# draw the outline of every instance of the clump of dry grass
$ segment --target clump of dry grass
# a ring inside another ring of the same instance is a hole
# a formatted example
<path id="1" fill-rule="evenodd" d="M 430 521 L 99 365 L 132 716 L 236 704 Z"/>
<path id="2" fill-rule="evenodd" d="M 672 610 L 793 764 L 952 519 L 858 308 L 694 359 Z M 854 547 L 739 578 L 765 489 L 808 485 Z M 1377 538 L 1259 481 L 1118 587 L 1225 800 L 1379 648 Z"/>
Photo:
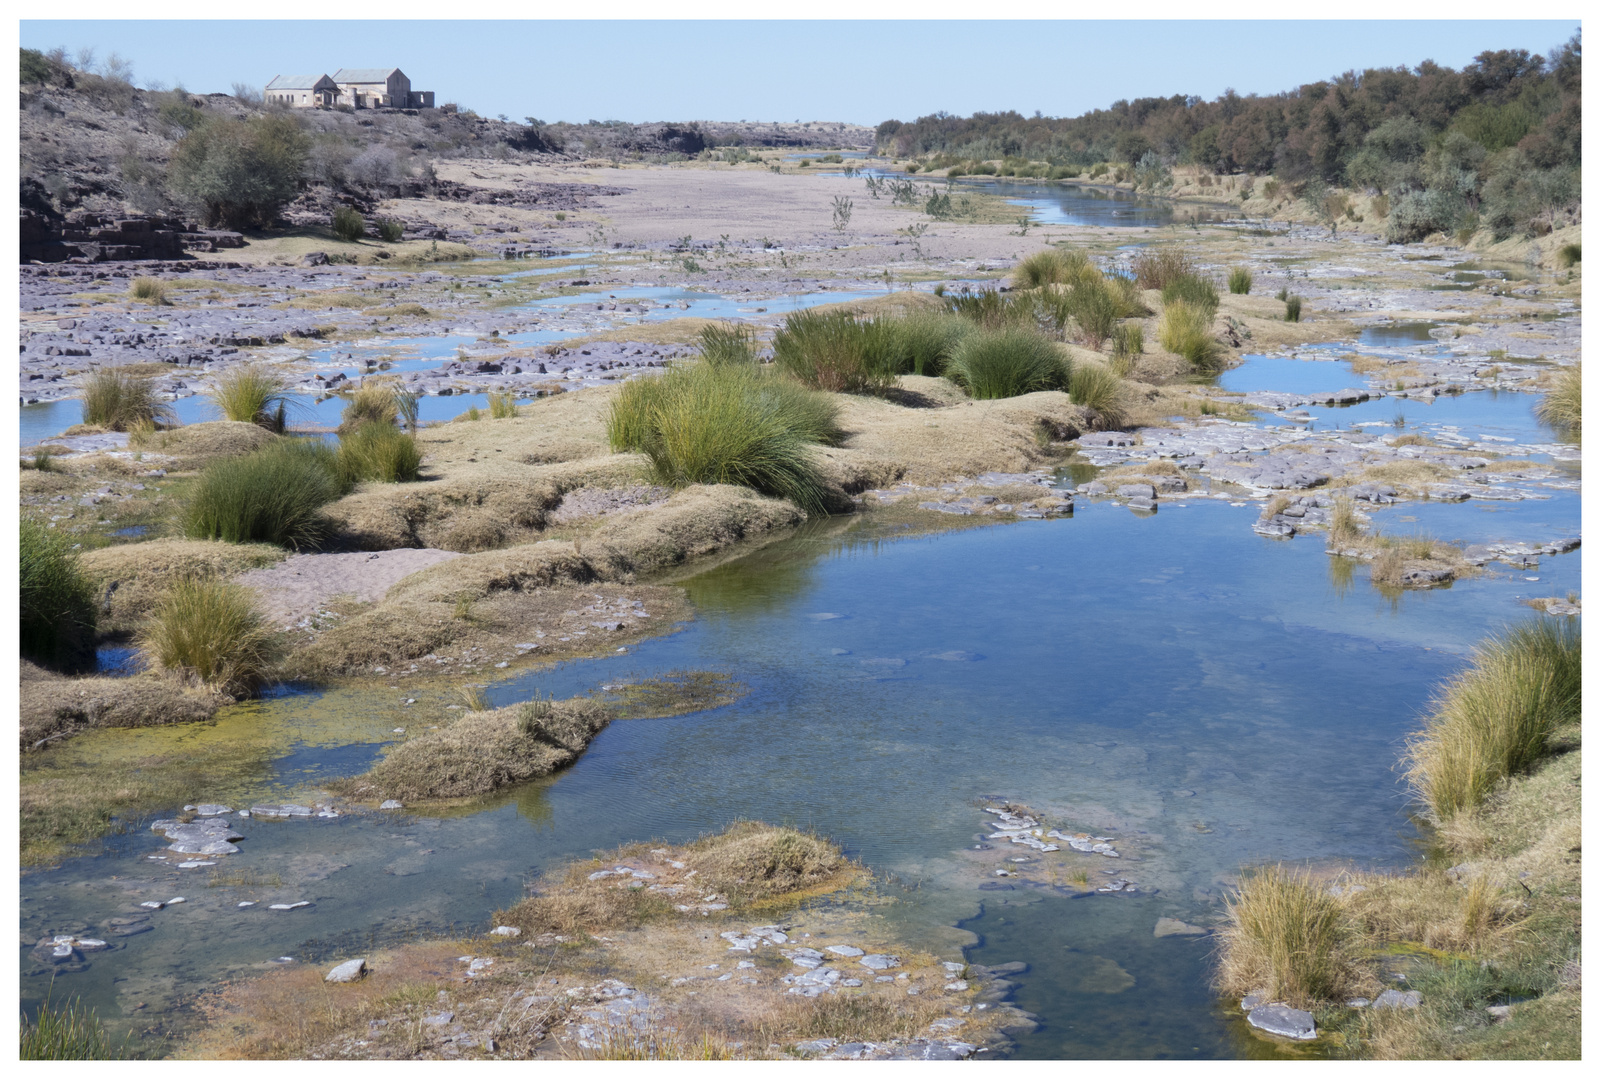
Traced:
<path id="1" fill-rule="evenodd" d="M 114 367 L 98 367 L 83 382 L 82 423 L 117 431 L 128 431 L 139 425 L 170 425 L 175 421 L 172 409 L 158 400 L 152 379 L 124 372 Z"/>
<path id="2" fill-rule="evenodd" d="M 201 681 L 229 693 L 249 693 L 267 679 L 278 656 L 277 640 L 256 608 L 253 595 L 245 587 L 221 581 L 191 578 L 177 581 L 138 638 L 141 650 L 163 670 L 191 673 Z"/>
<path id="3" fill-rule="evenodd" d="M 1221 933 L 1221 951 L 1217 979 L 1219 990 L 1232 995 L 1264 992 L 1270 1000 L 1282 1000 L 1300 1006 L 1341 999 L 1362 979 L 1355 961 L 1356 929 L 1337 898 L 1307 873 L 1273 865 L 1245 876 L 1236 895 L 1227 905 L 1228 923 Z"/>
<path id="4" fill-rule="evenodd" d="M 468 713 L 448 727 L 412 738 L 392 748 L 367 774 L 341 782 L 339 788 L 352 797 L 401 800 L 409 802 L 473 797 L 550 773 L 574 761 L 611 718 L 599 702 L 580 698 L 550 703 L 543 717 L 530 724 L 522 722 L 522 705 Z"/>
<path id="5" fill-rule="evenodd" d="M 1436 818 L 1443 821 L 1478 804 L 1505 779 L 1531 766 L 1545 751 L 1547 739 L 1557 728 L 1579 721 L 1582 700 L 1581 635 L 1576 623 L 1545 618 L 1512 628 L 1479 648 L 1472 667 L 1449 681 L 1436 699 L 1427 726 L 1407 745 L 1407 777 Z"/>
<path id="6" fill-rule="evenodd" d="M 364 380 L 351 396 L 350 402 L 343 411 L 338 431 L 341 437 L 367 423 L 381 423 L 393 426 L 399 417 L 400 409 L 396 396 L 396 386 L 388 380 Z"/>
<path id="7" fill-rule="evenodd" d="M 1559 370 L 1553 378 L 1551 388 L 1536 407 L 1536 412 L 1540 419 L 1555 426 L 1564 428 L 1575 434 L 1580 434 L 1582 415 L 1582 361 Z"/>
<path id="8" fill-rule="evenodd" d="M 1132 262 L 1133 276 L 1143 290 L 1161 290 L 1179 278 L 1195 274 L 1197 269 L 1195 261 L 1175 246 L 1166 245 L 1149 247 L 1139 252 Z"/>

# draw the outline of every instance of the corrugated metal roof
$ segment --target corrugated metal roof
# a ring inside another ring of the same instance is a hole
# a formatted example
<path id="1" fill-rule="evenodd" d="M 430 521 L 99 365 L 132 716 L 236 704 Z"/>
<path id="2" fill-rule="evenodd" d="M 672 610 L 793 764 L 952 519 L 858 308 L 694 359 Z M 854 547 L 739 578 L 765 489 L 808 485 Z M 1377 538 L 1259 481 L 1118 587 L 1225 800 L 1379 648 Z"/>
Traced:
<path id="1" fill-rule="evenodd" d="M 399 72 L 398 68 L 386 69 L 341 69 L 333 74 L 334 81 L 338 83 L 386 83 L 391 73 Z"/>
<path id="2" fill-rule="evenodd" d="M 329 77 L 325 74 L 316 74 L 312 75 L 278 75 L 267 85 L 266 90 L 307 90 L 315 88 L 318 82 Z"/>

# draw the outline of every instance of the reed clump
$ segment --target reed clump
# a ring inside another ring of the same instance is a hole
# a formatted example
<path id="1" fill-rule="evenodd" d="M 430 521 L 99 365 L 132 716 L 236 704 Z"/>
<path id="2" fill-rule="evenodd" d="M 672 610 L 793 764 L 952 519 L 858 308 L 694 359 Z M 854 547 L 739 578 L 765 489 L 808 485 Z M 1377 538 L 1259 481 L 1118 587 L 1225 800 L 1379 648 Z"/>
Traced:
<path id="1" fill-rule="evenodd" d="M 1576 622 L 1546 618 L 1513 627 L 1478 648 L 1471 667 L 1449 681 L 1435 699 L 1425 728 L 1407 745 L 1407 777 L 1437 820 L 1444 821 L 1481 803 L 1502 781 L 1528 768 L 1545 753 L 1547 740 L 1557 729 L 1579 722 L 1582 701 L 1581 634 Z"/>
<path id="2" fill-rule="evenodd" d="M 830 400 L 776 373 L 749 366 L 718 366 L 703 362 L 673 368 L 660 377 L 631 380 L 614 399 L 608 421 L 608 436 L 615 451 L 639 450 L 650 459 L 656 482 L 679 486 L 690 484 L 736 484 L 791 501 L 809 512 L 826 512 L 829 488 L 810 449 L 811 445 L 836 443 L 843 437 L 837 423 L 837 408 Z"/>
<path id="3" fill-rule="evenodd" d="M 493 391 L 486 395 L 491 419 L 502 419 L 515 418 L 517 414 L 516 396 L 511 391 Z"/>
<path id="4" fill-rule="evenodd" d="M 1345 997 L 1363 977 L 1356 963 L 1358 932 L 1338 899 L 1306 872 L 1273 865 L 1245 875 L 1236 894 L 1226 905 L 1227 923 L 1222 931 L 1217 980 L 1219 990 L 1232 996 L 1264 992 L 1268 1000 L 1280 1000 L 1301 1007 Z"/>
<path id="5" fill-rule="evenodd" d="M 1551 388 L 1536 406 L 1536 412 L 1540 419 L 1555 426 L 1563 428 L 1576 435 L 1581 432 L 1582 410 L 1582 361 L 1558 370 L 1553 379 Z"/>
<path id="6" fill-rule="evenodd" d="M 1286 308 L 1284 318 L 1286 322 L 1299 322 L 1301 318 L 1302 306 L 1302 298 L 1294 295 L 1287 295 L 1284 300 Z"/>
<path id="7" fill-rule="evenodd" d="M 119 1058 L 125 1055 L 114 1049 L 100 1022 L 95 1010 L 82 1004 L 81 999 L 69 998 L 65 1005 L 54 1004 L 47 997 L 42 1003 L 34 1020 L 24 1022 L 20 1034 L 20 1059 L 61 1061 L 74 1060 L 103 1060 Z"/>
<path id="8" fill-rule="evenodd" d="M 381 423 L 394 425 L 400 417 L 400 403 L 397 399 L 397 389 L 394 383 L 386 379 L 376 380 L 365 380 L 351 395 L 349 402 L 343 410 L 338 431 L 342 435 L 368 423 Z"/>
<path id="9" fill-rule="evenodd" d="M 1141 250 L 1133 259 L 1132 270 L 1140 288 L 1161 290 L 1180 277 L 1196 273 L 1195 261 L 1177 247 L 1168 245 Z"/>
<path id="10" fill-rule="evenodd" d="M 361 481 L 389 483 L 416 482 L 419 478 L 422 452 L 414 436 L 390 424 L 373 422 L 361 425 L 351 432 L 340 436 L 337 454 L 337 466 L 341 481 L 347 487 Z"/>
<path id="11" fill-rule="evenodd" d="M 704 327 L 699 335 L 701 354 L 706 361 L 715 366 L 730 364 L 754 364 L 758 362 L 757 341 L 754 328 L 734 323 L 723 323 Z"/>
<path id="12" fill-rule="evenodd" d="M 207 684 L 236 695 L 252 691 L 266 681 L 278 657 L 277 639 L 255 606 L 253 594 L 246 587 L 214 579 L 187 578 L 176 582 L 138 638 L 141 651 L 162 670 L 190 674 Z"/>
<path id="13" fill-rule="evenodd" d="M 19 522 L 19 573 L 20 655 L 44 666 L 74 671 L 93 665 L 96 618 L 95 591 L 66 538 L 28 517 Z"/>
<path id="14" fill-rule="evenodd" d="M 81 418 L 82 424 L 102 427 L 115 431 L 127 431 L 142 424 L 170 426 L 174 419 L 170 408 L 158 400 L 152 380 L 124 373 L 113 367 L 99 367 L 84 380 Z"/>
<path id="15" fill-rule="evenodd" d="M 321 508 L 348 492 L 335 451 L 320 440 L 283 437 L 259 451 L 215 462 L 203 471 L 182 514 L 184 535 L 192 539 L 216 539 L 234 543 L 265 542 L 298 549 L 318 547 L 332 530 Z"/>
<path id="16" fill-rule="evenodd" d="M 947 377 L 961 386 L 973 397 L 981 400 L 1011 397 L 1038 391 L 1066 389 L 1069 376 L 1069 363 L 1059 348 L 1039 331 L 1023 327 L 1006 327 L 997 330 L 979 329 L 963 338 L 954 350 L 946 370 Z"/>
<path id="17" fill-rule="evenodd" d="M 276 433 L 285 431 L 289 382 L 281 375 L 262 365 L 248 364 L 232 368 L 216 379 L 212 398 L 228 420 L 255 424 Z"/>
<path id="18" fill-rule="evenodd" d="M 133 299 L 157 305 L 163 305 L 168 303 L 166 296 L 167 290 L 165 284 L 158 279 L 146 276 L 132 278 L 129 289 L 129 296 Z"/>
<path id="19" fill-rule="evenodd" d="M 1023 259 L 1012 272 L 1012 283 L 1014 288 L 1031 289 L 1043 286 L 1065 284 L 1075 281 L 1087 274 L 1099 275 L 1084 251 L 1073 248 L 1049 248 L 1034 253 Z"/>
<path id="20" fill-rule="evenodd" d="M 1067 389 L 1073 403 L 1092 410 L 1097 418 L 1093 426 L 1101 428 L 1117 428 L 1124 422 L 1129 408 L 1127 388 L 1122 378 L 1106 365 L 1089 361 L 1072 364 Z"/>
<path id="21" fill-rule="evenodd" d="M 1229 272 L 1227 282 L 1229 293 L 1236 295 L 1245 295 L 1250 293 L 1253 282 L 1253 276 L 1250 270 L 1244 267 L 1234 267 Z"/>
<path id="22" fill-rule="evenodd" d="M 773 338 L 774 361 L 785 373 L 811 389 L 837 393 L 881 393 L 894 384 L 898 366 L 898 353 L 893 319 L 861 319 L 848 312 L 821 313 L 811 310 L 791 314 Z"/>
<path id="23" fill-rule="evenodd" d="M 1220 297 L 1215 285 L 1208 279 L 1196 274 L 1184 274 L 1172 279 L 1161 290 L 1164 307 L 1181 301 L 1205 312 L 1209 320 L 1215 315 L 1220 303 Z"/>
<path id="24" fill-rule="evenodd" d="M 1211 332 L 1211 318 L 1208 312 L 1183 300 L 1179 300 L 1165 306 L 1158 328 L 1158 339 L 1164 349 L 1183 357 L 1198 370 L 1205 372 L 1216 371 L 1222 356 L 1221 347 Z"/>

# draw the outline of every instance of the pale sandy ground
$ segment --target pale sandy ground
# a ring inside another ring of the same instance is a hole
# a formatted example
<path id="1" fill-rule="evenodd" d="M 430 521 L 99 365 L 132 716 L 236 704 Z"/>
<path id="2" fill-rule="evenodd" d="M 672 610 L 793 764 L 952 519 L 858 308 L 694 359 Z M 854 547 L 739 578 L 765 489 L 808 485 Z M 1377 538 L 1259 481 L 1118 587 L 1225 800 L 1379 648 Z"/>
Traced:
<path id="1" fill-rule="evenodd" d="M 310 617 L 335 596 L 350 595 L 360 602 L 380 601 L 392 585 L 408 575 L 438 563 L 462 557 L 460 553 L 435 549 L 399 549 L 390 551 L 324 554 L 297 554 L 276 565 L 239 575 L 238 582 L 257 590 L 263 612 L 271 624 L 287 628 L 303 618 Z"/>

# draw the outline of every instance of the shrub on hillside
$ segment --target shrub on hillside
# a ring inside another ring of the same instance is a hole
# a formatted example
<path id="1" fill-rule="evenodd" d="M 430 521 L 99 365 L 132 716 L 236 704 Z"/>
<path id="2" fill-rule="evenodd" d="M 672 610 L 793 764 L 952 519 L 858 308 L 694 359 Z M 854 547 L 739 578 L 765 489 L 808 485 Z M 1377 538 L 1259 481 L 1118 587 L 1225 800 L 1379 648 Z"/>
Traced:
<path id="1" fill-rule="evenodd" d="M 168 187 L 191 204 L 208 224 L 236 228 L 266 227 L 273 224 L 282 208 L 296 196 L 307 154 L 307 141 L 296 118 L 283 112 L 256 116 L 244 121 L 223 117 L 211 119 L 187 134 L 174 148 L 168 167 Z"/>

